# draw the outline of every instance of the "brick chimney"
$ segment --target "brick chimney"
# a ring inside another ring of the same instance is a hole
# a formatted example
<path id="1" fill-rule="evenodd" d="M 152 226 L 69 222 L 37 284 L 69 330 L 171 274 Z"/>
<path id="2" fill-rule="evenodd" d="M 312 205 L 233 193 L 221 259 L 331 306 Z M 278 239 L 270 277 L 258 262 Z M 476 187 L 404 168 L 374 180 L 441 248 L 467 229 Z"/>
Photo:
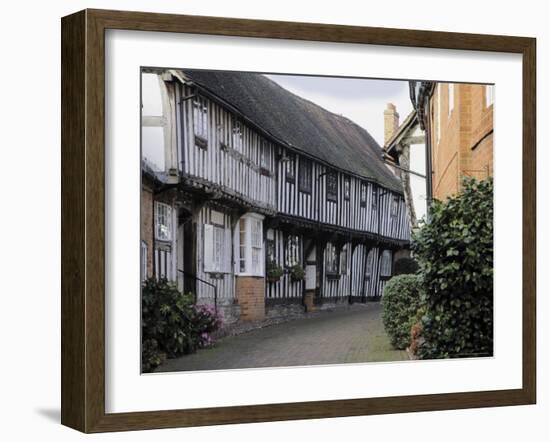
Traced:
<path id="1" fill-rule="evenodd" d="M 394 104 L 392 103 L 387 103 L 387 107 L 384 111 L 384 143 L 386 145 L 396 131 L 399 126 L 399 115 Z"/>

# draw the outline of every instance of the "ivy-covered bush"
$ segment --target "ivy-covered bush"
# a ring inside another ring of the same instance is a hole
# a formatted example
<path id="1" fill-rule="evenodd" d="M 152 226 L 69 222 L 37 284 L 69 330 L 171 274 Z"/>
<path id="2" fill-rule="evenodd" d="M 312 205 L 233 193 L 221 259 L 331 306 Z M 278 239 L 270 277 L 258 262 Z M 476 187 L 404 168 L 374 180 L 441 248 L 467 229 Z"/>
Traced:
<path id="1" fill-rule="evenodd" d="M 421 305 L 421 280 L 419 275 L 398 275 L 389 280 L 385 286 L 382 299 L 383 311 L 382 316 L 384 327 L 390 339 L 392 346 L 397 349 L 404 349 L 409 345 L 410 341 L 411 328 L 414 322 L 417 312 Z"/>
<path id="2" fill-rule="evenodd" d="M 417 261 L 415 259 L 408 257 L 404 257 L 406 258 L 401 258 L 395 261 L 393 275 L 411 274 L 416 274 L 419 268 Z"/>
<path id="3" fill-rule="evenodd" d="M 177 289 L 176 285 L 164 279 L 149 278 L 142 284 L 142 371 L 150 371 L 162 363 L 165 357 L 175 357 L 194 352 L 199 348 L 204 348 L 212 345 L 211 333 L 218 329 L 221 325 L 221 319 L 211 306 L 201 305 L 195 306 L 193 294 L 183 294 Z"/>
<path id="4" fill-rule="evenodd" d="M 467 177 L 462 183 L 463 188 L 460 194 L 443 202 L 434 202 L 430 210 L 430 222 L 424 225 L 414 234 L 412 246 L 419 264 L 425 290 L 424 313 L 421 326 L 422 342 L 417 351 L 419 358 L 438 358 L 492 355 L 493 349 L 493 182 L 491 178 L 480 182 Z"/>

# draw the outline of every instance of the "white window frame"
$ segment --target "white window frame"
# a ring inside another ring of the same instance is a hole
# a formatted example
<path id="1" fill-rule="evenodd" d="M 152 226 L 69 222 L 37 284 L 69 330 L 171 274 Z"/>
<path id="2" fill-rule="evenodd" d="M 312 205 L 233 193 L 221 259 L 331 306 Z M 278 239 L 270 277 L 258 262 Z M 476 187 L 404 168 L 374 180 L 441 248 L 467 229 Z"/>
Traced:
<path id="1" fill-rule="evenodd" d="M 450 116 L 452 112 L 454 109 L 454 85 L 453 83 L 449 83 L 448 86 L 448 115 Z"/>
<path id="2" fill-rule="evenodd" d="M 486 107 L 491 107 L 494 103 L 494 85 L 486 85 L 485 88 L 485 103 Z"/>
<path id="3" fill-rule="evenodd" d="M 243 276 L 254 276 L 263 277 L 265 273 L 265 246 L 263 238 L 263 216 L 256 213 L 249 213 L 242 216 L 237 223 L 234 230 L 234 244 L 235 264 L 234 269 L 236 275 Z M 253 257 L 257 258 L 255 263 Z"/>
<path id="4" fill-rule="evenodd" d="M 173 210 L 171 206 L 165 203 L 155 201 L 154 225 L 155 237 L 156 241 L 171 242 L 173 237 Z M 161 227 L 166 227 L 166 234 L 162 232 Z"/>

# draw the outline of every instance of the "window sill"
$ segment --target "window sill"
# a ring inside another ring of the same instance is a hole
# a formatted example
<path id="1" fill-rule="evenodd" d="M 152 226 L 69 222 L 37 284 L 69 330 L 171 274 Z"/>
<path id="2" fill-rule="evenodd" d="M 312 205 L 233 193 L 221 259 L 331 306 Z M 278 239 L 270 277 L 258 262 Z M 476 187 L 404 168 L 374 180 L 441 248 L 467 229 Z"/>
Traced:
<path id="1" fill-rule="evenodd" d="M 263 278 L 265 277 L 262 273 L 262 275 L 247 273 L 235 273 L 235 276 L 242 277 L 250 277 L 259 278 Z"/>
<path id="2" fill-rule="evenodd" d="M 336 280 L 340 279 L 341 275 L 342 274 L 332 273 L 327 273 L 326 275 L 327 279 L 332 280 Z"/>

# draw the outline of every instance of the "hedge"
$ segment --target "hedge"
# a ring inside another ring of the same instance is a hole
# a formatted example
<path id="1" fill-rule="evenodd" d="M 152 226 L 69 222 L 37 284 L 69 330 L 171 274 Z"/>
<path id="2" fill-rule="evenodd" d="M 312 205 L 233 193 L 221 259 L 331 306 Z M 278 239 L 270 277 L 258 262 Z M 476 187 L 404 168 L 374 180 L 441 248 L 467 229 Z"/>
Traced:
<path id="1" fill-rule="evenodd" d="M 422 318 L 422 344 L 418 349 L 418 356 L 423 359 L 456 357 L 487 356 L 493 354 L 493 182 L 491 178 L 480 182 L 467 177 L 462 184 L 463 188 L 460 194 L 443 202 L 435 201 L 430 209 L 430 222 L 422 226 L 413 236 L 412 247 L 419 264 L 425 291 L 424 307 L 425 313 Z"/>
<path id="2" fill-rule="evenodd" d="M 392 346 L 397 349 L 404 349 L 409 345 L 410 339 L 411 328 L 413 324 L 418 310 L 421 304 L 421 276 L 406 274 L 395 276 L 389 280 L 385 286 L 382 299 L 383 311 L 382 316 L 384 327 L 390 339 Z"/>

